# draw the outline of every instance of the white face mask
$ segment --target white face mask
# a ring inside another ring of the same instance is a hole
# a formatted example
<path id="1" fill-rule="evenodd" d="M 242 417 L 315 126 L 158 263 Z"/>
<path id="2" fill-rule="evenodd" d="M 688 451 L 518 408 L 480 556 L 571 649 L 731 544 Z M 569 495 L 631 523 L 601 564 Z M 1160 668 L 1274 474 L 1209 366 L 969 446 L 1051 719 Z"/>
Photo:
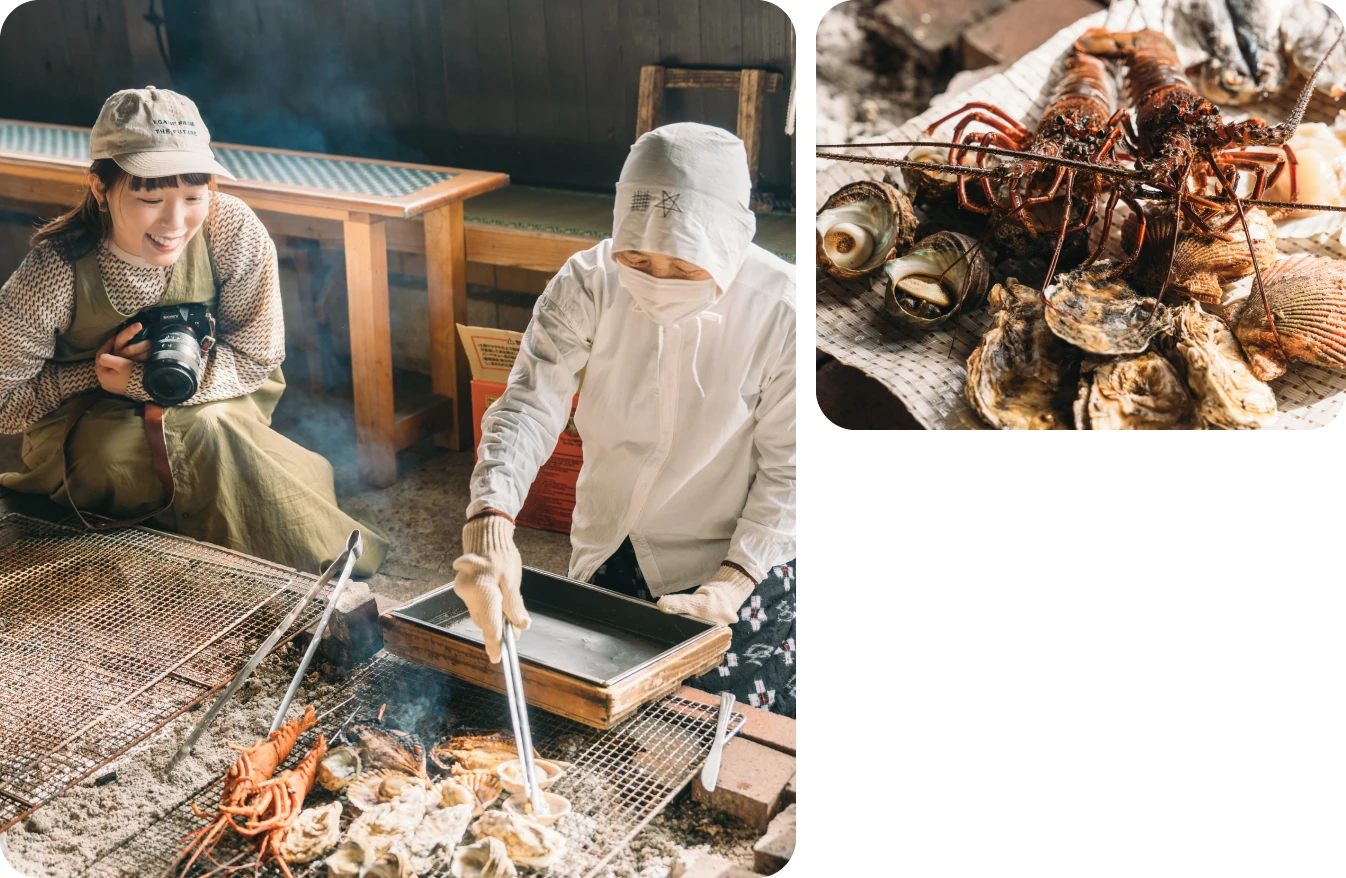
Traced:
<path id="1" fill-rule="evenodd" d="M 632 296 L 643 310 L 659 325 L 667 326 L 700 313 L 713 304 L 718 296 L 714 278 L 703 280 L 681 280 L 656 278 L 618 262 L 617 269 L 623 286 Z"/>

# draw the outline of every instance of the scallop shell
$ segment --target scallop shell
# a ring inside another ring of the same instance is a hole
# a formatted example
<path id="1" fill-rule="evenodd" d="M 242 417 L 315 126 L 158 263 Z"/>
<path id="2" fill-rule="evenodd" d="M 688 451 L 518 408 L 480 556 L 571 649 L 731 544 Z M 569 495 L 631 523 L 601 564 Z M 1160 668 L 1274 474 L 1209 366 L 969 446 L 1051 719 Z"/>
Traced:
<path id="1" fill-rule="evenodd" d="M 517 878 L 517 871 L 513 863 L 509 858 L 506 846 L 500 839 L 488 836 L 477 843 L 469 846 L 460 846 L 454 851 L 450 873 L 454 878 Z"/>
<path id="2" fill-rule="evenodd" d="M 422 787 L 426 784 L 420 779 L 400 772 L 381 769 L 361 773 L 346 786 L 345 793 L 352 806 L 362 811 L 368 810 L 376 805 L 392 801 L 400 796 L 411 787 Z"/>
<path id="3" fill-rule="evenodd" d="M 1259 293 L 1254 289 L 1239 318 L 1235 332 L 1250 362 L 1254 375 L 1266 382 L 1284 374 L 1290 361 L 1300 361 L 1346 371 L 1346 260 L 1301 255 L 1284 259 L 1263 275 L 1264 289 L 1279 335 L 1279 343 L 1274 335 Z"/>
<path id="4" fill-rule="evenodd" d="M 313 861 L 335 847 L 341 836 L 340 817 L 342 805 L 335 801 L 325 805 L 307 809 L 301 812 L 285 833 L 278 847 L 279 855 L 288 863 L 305 863 Z"/>
<path id="5" fill-rule="evenodd" d="M 349 744 L 331 749 L 320 762 L 316 774 L 316 780 L 327 791 L 340 793 L 361 772 L 361 764 L 357 749 Z"/>
<path id="6" fill-rule="evenodd" d="M 911 168 L 903 168 L 902 174 L 917 203 L 930 204 L 945 202 L 956 201 L 957 175 L 949 172 Z M 944 164 L 948 164 L 949 152 L 948 147 L 918 146 L 909 151 L 904 159 L 910 161 Z"/>
<path id="7" fill-rule="evenodd" d="M 1043 310 L 1038 291 L 1011 279 L 992 289 L 989 298 L 994 323 L 967 361 L 966 395 L 974 410 L 991 426 L 998 429 L 1068 429 L 1071 422 L 1071 401 L 1074 396 L 1079 353 L 1050 332 L 1043 317 Z"/>
<path id="8" fill-rule="evenodd" d="M 1156 352 L 1105 360 L 1089 359 L 1082 364 L 1079 393 L 1074 409 L 1077 428 L 1097 430 L 1203 429 L 1204 425 L 1197 415 L 1194 402 L 1181 377 L 1171 363 Z"/>
<path id="9" fill-rule="evenodd" d="M 502 763 L 497 767 L 496 772 L 505 790 L 510 793 L 517 793 L 523 791 L 523 769 L 521 761 L 517 759 Z M 535 771 L 534 776 L 540 789 L 545 790 L 566 774 L 561 764 L 551 760 L 534 759 Z"/>
<path id="10" fill-rule="evenodd" d="M 1047 325 L 1059 338 L 1090 353 L 1105 355 L 1137 354 L 1146 350 L 1155 336 L 1172 328 L 1172 318 L 1167 309 L 1162 307 L 1151 317 L 1151 311 L 1157 304 L 1155 299 L 1143 297 L 1122 279 L 1109 277 L 1116 266 L 1110 263 L 1101 263 L 1058 276 L 1055 284 L 1046 290 L 1048 305 L 1045 314 Z"/>
<path id="11" fill-rule="evenodd" d="M 455 775 L 441 782 L 435 786 L 444 805 L 453 805 L 466 804 L 472 806 L 474 816 L 479 815 L 500 795 L 504 786 L 498 776 L 484 771 L 475 771 Z"/>
<path id="12" fill-rule="evenodd" d="M 884 312 L 901 325 L 923 330 L 937 328 L 956 314 L 973 310 L 984 303 L 990 284 L 990 265 L 984 250 L 974 239 L 956 232 L 942 231 L 923 239 L 907 254 L 884 264 L 885 286 Z"/>
<path id="13" fill-rule="evenodd" d="M 1206 313 L 1195 303 L 1189 302 L 1179 310 L 1176 319 L 1176 352 L 1186 365 L 1187 383 L 1197 401 L 1198 414 L 1208 426 L 1227 429 L 1256 429 L 1270 426 L 1278 415 L 1276 398 L 1272 389 L 1253 374 L 1232 332 L 1219 317 Z"/>
<path id="14" fill-rule="evenodd" d="M 566 851 L 566 838 L 559 833 L 524 816 L 497 810 L 485 812 L 471 827 L 474 834 L 479 837 L 486 836 L 497 838 L 505 843 L 509 857 L 516 864 L 540 869 L 548 867 L 561 859 Z"/>
<path id="15" fill-rule="evenodd" d="M 1219 304 L 1225 295 L 1221 286 L 1254 274 L 1254 262 L 1241 226 L 1238 222 L 1227 232 L 1234 238 L 1227 242 L 1211 238 L 1185 225 L 1179 236 L 1165 293 L 1166 301 L 1170 292 L 1176 292 L 1201 302 Z M 1145 233 L 1139 258 L 1132 272 L 1132 278 L 1147 295 L 1157 296 L 1168 269 L 1174 220 L 1172 211 L 1147 211 Z M 1258 266 L 1264 273 L 1277 261 L 1277 231 L 1275 223 L 1260 209 L 1248 208 L 1246 218 Z M 1122 246 L 1127 253 L 1131 252 L 1140 226 L 1134 213 L 1123 223 Z M 1219 228 L 1227 218 L 1228 214 L 1211 221 L 1212 228 Z"/>
<path id="16" fill-rule="evenodd" d="M 879 268 L 899 249 L 906 249 L 914 241 L 917 222 L 913 208 L 905 196 L 891 184 L 867 180 L 848 184 L 830 196 L 816 215 L 817 264 L 834 277 L 845 279 L 860 277 Z"/>

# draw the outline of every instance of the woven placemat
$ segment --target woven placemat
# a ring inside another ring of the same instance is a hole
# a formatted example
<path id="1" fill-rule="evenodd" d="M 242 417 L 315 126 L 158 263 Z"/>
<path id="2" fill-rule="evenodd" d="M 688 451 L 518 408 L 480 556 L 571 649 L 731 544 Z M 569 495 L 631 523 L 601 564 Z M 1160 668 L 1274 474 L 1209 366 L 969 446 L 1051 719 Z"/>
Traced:
<path id="1" fill-rule="evenodd" d="M 985 309 L 963 317 L 957 326 L 922 334 L 899 327 L 882 315 L 882 285 L 878 277 L 840 283 L 817 272 L 817 349 L 877 380 L 899 398 L 924 427 L 934 429 L 985 429 L 967 401 L 964 389 L 967 359 L 993 321 Z M 1119 30 L 1155 27 L 1162 19 L 1162 2 L 1139 4 L 1123 0 L 1066 28 L 1001 73 L 986 79 L 961 94 L 938 100 L 930 109 L 875 141 L 920 139 L 926 126 L 970 101 L 995 104 L 1031 127 L 1045 108 L 1055 68 L 1078 36 L 1089 27 L 1104 26 Z M 1271 382 L 1281 413 L 1274 427 L 1284 429 L 1318 428 L 1334 419 L 1346 401 L 1346 373 L 1294 362 L 1286 376 Z M 885 179 L 884 169 L 820 159 L 817 163 L 816 198 L 819 205 L 841 186 L 860 179 Z M 1346 250 L 1333 234 L 1313 238 L 1283 239 L 1278 246 L 1283 254 L 1307 253 L 1346 259 Z M 1256 115 L 1273 122 L 1284 119 L 1297 97 L 1297 85 L 1290 85 L 1291 92 L 1273 101 L 1226 112 L 1227 119 Z M 1331 122 L 1341 107 L 1315 95 L 1305 121 Z M 906 148 L 849 150 L 889 158 L 905 155 Z M 937 130 L 936 139 L 949 137 L 951 125 Z M 1119 212 L 1113 230 L 1121 228 L 1123 214 Z M 1182 61 L 1189 64 L 1188 51 L 1182 50 Z"/>

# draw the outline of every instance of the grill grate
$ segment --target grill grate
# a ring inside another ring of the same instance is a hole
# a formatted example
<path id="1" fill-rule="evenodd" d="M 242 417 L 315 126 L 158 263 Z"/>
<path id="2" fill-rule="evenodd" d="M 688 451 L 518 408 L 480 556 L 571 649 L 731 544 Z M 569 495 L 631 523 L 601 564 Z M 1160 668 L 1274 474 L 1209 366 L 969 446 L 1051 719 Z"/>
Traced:
<path id="1" fill-rule="evenodd" d="M 564 861 L 541 874 L 593 876 L 616 854 L 689 782 L 709 753 L 719 709 L 672 697 L 644 707 L 629 720 L 606 733 L 536 709 L 529 714 L 535 749 L 544 757 L 572 762 L 572 769 L 550 789 L 570 800 L 574 810 L 555 827 L 569 838 L 569 851 Z M 283 769 L 298 762 L 319 732 L 330 738 L 355 715 L 371 716 L 387 703 L 389 719 L 427 744 L 451 735 L 510 728 L 508 707 L 504 697 L 383 653 L 318 707 L 319 725 L 301 738 Z M 219 778 L 141 832 L 118 845 L 93 864 L 86 874 L 103 878 L 135 874 L 160 874 L 174 861 L 182 837 L 203 824 L 190 810 L 193 802 L 208 812 L 218 806 Z M 232 836 L 217 849 L 216 860 L 226 862 L 245 851 L 245 845 Z M 316 878 L 326 873 L 322 862 L 303 868 L 293 867 L 296 878 Z M 331 795 L 316 786 L 304 804 L 309 807 L 331 801 Z M 742 727 L 746 717 L 735 712 L 729 727 L 730 737 Z M 280 874 L 274 867 L 263 872 L 267 877 Z M 431 878 L 447 878 L 448 871 L 438 871 Z M 349 823 L 348 809 L 343 809 L 343 822 Z"/>
<path id="2" fill-rule="evenodd" d="M 22 705 L 22 711 L 0 711 L 0 832 L 8 828 L 66 787 L 87 776 L 229 681 L 249 654 L 286 614 L 316 578 L 188 539 L 139 528 L 99 534 L 18 514 L 0 516 L 0 704 Z M 302 631 L 323 608 L 316 600 L 292 631 Z"/>

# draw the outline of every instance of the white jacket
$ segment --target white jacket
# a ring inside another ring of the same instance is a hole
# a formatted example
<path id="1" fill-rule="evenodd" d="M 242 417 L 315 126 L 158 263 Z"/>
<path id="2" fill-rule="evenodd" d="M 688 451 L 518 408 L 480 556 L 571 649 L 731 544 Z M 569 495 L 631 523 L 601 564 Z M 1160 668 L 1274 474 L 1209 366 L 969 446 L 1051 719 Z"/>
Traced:
<path id="1" fill-rule="evenodd" d="M 729 287 L 708 310 L 661 329 L 620 285 L 610 239 L 571 258 L 538 299 L 505 393 L 485 412 L 468 516 L 488 507 L 516 516 L 540 465 L 548 459 L 566 422 L 581 368 L 586 370 L 575 421 L 585 449 L 572 528 L 571 577 L 587 581 L 629 535 L 650 591 L 655 597 L 703 584 L 725 559 L 739 565 L 760 582 L 772 567 L 795 558 L 795 267 L 753 245 Z M 693 377 L 699 375 L 703 398 Z"/>

